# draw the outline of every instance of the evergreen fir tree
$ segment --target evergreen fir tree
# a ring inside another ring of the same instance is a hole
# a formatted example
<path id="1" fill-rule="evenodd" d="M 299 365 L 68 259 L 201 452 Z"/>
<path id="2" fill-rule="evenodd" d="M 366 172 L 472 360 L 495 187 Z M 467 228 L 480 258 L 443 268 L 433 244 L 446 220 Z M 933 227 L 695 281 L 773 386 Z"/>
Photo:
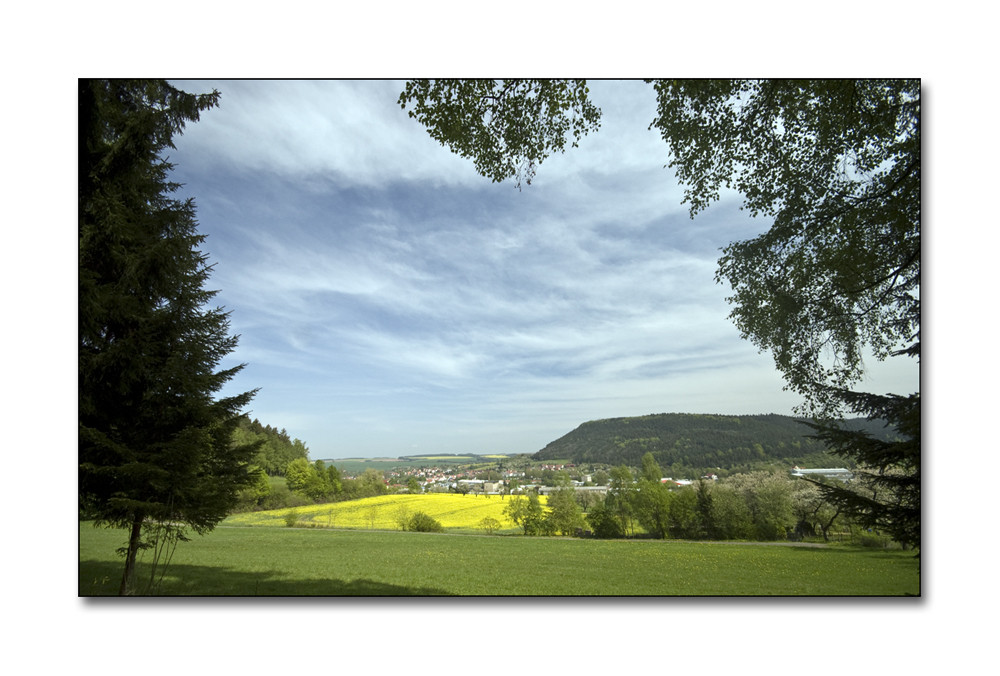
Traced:
<path id="1" fill-rule="evenodd" d="M 121 594 L 136 593 L 135 566 L 137 552 L 170 541 L 184 540 L 187 527 L 200 534 L 210 531 L 236 501 L 239 490 L 254 480 L 248 465 L 256 446 L 233 446 L 230 436 L 255 391 L 217 399 L 215 395 L 243 366 L 216 371 L 220 361 L 236 347 L 238 337 L 228 335 L 229 315 L 220 307 L 207 307 L 216 292 L 203 289 L 212 268 L 198 248 L 205 236 L 198 234 L 193 201 L 171 198 L 179 186 L 166 180 L 172 166 L 162 154 L 187 121 L 197 121 L 200 112 L 216 105 L 218 93 L 196 96 L 181 91 L 162 81 L 79 81 L 79 493 L 81 518 L 95 519 L 96 525 L 128 529 Z"/>
<path id="2" fill-rule="evenodd" d="M 847 485 L 833 485 L 814 480 L 828 501 L 854 519 L 863 527 L 887 533 L 904 546 L 919 549 L 921 544 L 921 494 L 920 393 L 915 393 L 905 397 L 841 391 L 837 395 L 855 411 L 867 413 L 870 420 L 885 420 L 899 435 L 890 440 L 876 438 L 863 430 L 851 430 L 834 422 L 807 423 L 817 431 L 815 437 L 825 442 L 834 453 L 858 463 L 854 479 Z"/>

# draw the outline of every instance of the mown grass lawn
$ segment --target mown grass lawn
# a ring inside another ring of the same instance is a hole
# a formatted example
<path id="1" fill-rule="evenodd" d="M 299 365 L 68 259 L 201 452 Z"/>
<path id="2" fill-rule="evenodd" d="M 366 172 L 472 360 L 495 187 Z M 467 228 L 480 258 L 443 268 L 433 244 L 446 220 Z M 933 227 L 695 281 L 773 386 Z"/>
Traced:
<path id="1" fill-rule="evenodd" d="M 156 595 L 241 596 L 428 596 L 449 595 L 472 596 L 895 596 L 920 594 L 919 563 L 910 552 L 764 545 L 657 541 L 607 541 L 587 539 L 348 531 L 286 528 L 218 528 L 208 535 L 180 544 L 161 584 L 151 592 Z M 124 542 L 124 531 L 97 529 L 87 522 L 80 527 L 79 595 L 116 595 L 123 563 L 114 550 Z M 149 572 L 148 562 L 139 562 L 140 577 Z"/>

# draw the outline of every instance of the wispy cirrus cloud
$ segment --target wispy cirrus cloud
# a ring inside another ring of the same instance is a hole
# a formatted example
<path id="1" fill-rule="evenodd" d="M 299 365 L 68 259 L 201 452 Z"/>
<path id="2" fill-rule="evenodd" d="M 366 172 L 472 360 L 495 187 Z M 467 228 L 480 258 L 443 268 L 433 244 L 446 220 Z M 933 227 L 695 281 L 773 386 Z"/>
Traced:
<path id="1" fill-rule="evenodd" d="M 179 178 L 194 197 L 216 268 L 212 280 L 242 342 L 231 359 L 249 363 L 236 386 L 262 387 L 252 407 L 260 420 L 286 427 L 309 444 L 315 457 L 406 452 L 413 446 L 443 451 L 487 450 L 533 452 L 587 419 L 675 410 L 718 413 L 790 412 L 797 399 L 783 390 L 771 359 L 740 339 L 727 317 L 726 290 L 713 281 L 720 247 L 765 229 L 726 201 L 691 221 L 671 171 L 665 145 L 647 128 L 653 112 L 652 94 L 640 83 L 594 83 L 594 100 L 605 108 L 605 126 L 575 149 L 546 160 L 533 184 L 521 191 L 477 177 L 470 163 L 443 149 L 395 105 L 400 82 L 221 82 L 184 85 L 189 92 L 220 88 L 223 103 L 180 137 L 175 155 Z"/>

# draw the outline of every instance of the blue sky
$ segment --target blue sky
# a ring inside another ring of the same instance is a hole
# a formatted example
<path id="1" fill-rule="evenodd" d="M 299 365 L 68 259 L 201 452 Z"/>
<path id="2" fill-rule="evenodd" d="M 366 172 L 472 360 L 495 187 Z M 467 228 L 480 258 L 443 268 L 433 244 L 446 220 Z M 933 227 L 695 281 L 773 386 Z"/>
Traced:
<path id="1" fill-rule="evenodd" d="M 533 453 L 587 420 L 665 412 L 790 414 L 800 398 L 783 390 L 769 354 L 758 354 L 728 320 L 727 288 L 713 281 L 719 249 L 731 241 L 751 237 L 768 227 L 743 215 L 733 195 L 690 220 L 663 141 L 648 126 L 656 112 L 653 91 L 641 81 L 592 81 L 592 99 L 603 111 L 602 128 L 565 153 L 546 159 L 531 186 L 492 183 L 433 139 L 395 103 L 403 83 L 390 81 L 173 81 L 187 92 L 221 91 L 221 102 L 176 140 L 174 177 L 196 201 L 201 231 L 215 269 L 210 284 L 228 311 L 241 344 L 226 363 L 247 363 L 230 390 L 260 389 L 250 414 L 303 440 L 314 458 L 474 452 Z M 867 390 L 905 393 L 918 388 L 915 364 L 894 360 L 872 366 Z"/>

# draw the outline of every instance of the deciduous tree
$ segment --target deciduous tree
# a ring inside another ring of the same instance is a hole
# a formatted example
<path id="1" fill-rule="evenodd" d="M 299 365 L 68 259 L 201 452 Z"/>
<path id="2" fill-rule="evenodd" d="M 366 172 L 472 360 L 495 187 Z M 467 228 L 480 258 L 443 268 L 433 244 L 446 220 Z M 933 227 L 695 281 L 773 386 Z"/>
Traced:
<path id="1" fill-rule="evenodd" d="M 752 515 L 742 492 L 735 487 L 722 481 L 712 484 L 710 491 L 711 496 L 709 529 L 716 538 L 723 540 L 748 540 L 756 538 L 756 531 Z"/>
<path id="2" fill-rule="evenodd" d="M 669 518 L 674 497 L 669 491 L 667 487 L 658 480 L 654 482 L 646 478 L 638 480 L 637 490 L 633 496 L 633 509 L 637 520 L 645 531 L 656 538 L 666 538 L 671 529 Z"/>
<path id="3" fill-rule="evenodd" d="M 839 394 L 857 384 L 864 374 L 864 350 L 870 350 L 878 360 L 895 355 L 919 356 L 920 300 L 920 82 L 915 80 L 672 80 L 655 82 L 659 112 L 651 126 L 659 129 L 674 155 L 670 163 L 684 185 L 692 217 L 719 197 L 722 188 L 735 188 L 744 197 L 744 210 L 774 220 L 764 235 L 725 247 L 716 278 L 733 286 L 732 317 L 743 336 L 772 354 L 789 387 L 806 397 L 806 411 L 829 415 L 840 413 L 849 403 Z"/>
<path id="4" fill-rule="evenodd" d="M 641 458 L 641 478 L 653 483 L 659 484 L 663 476 L 662 470 L 652 453 L 648 452 Z"/>
<path id="5" fill-rule="evenodd" d="M 625 532 L 613 508 L 609 506 L 606 500 L 592 506 L 586 517 L 587 522 L 589 523 L 595 537 L 602 538 L 615 538 L 624 537 Z"/>
<path id="6" fill-rule="evenodd" d="M 504 515 L 513 523 L 522 528 L 524 535 L 536 535 L 541 532 L 544 518 L 544 511 L 541 505 L 537 494 L 530 493 L 526 496 L 512 496 L 503 510 Z"/>
<path id="7" fill-rule="evenodd" d="M 625 464 L 611 469 L 609 488 L 605 500 L 605 504 L 616 516 L 621 526 L 622 532 L 634 534 L 633 518 L 635 514 L 635 498 L 637 490 L 631 470 Z"/>
<path id="8" fill-rule="evenodd" d="M 306 458 L 296 458 L 287 465 L 284 471 L 286 482 L 290 490 L 298 492 L 304 492 L 309 483 L 311 478 L 315 477 L 316 471 L 313 465 Z"/>
<path id="9" fill-rule="evenodd" d="M 669 505 L 668 523 L 671 536 L 676 538 L 695 539 L 701 537 L 702 520 L 698 511 L 698 497 L 695 489 L 686 486 L 672 493 Z"/>
<path id="10" fill-rule="evenodd" d="M 584 521 L 582 511 L 575 498 L 575 491 L 571 488 L 562 488 L 550 494 L 547 503 L 547 511 L 545 518 L 548 522 L 552 531 L 564 535 L 573 535 L 577 529 L 584 527 Z"/>
<path id="11" fill-rule="evenodd" d="M 667 487 L 661 482 L 662 476 L 662 470 L 652 454 L 647 452 L 641 459 L 642 468 L 635 492 L 632 497 L 634 512 L 639 523 L 646 532 L 660 539 L 667 537 L 669 526 L 669 517 L 672 498 Z"/>
<path id="12" fill-rule="evenodd" d="M 431 136 L 460 156 L 472 159 L 478 172 L 496 182 L 515 177 L 519 188 L 522 181 L 530 185 L 537 166 L 553 152 L 564 150 L 568 134 L 572 134 L 574 147 L 583 135 L 598 128 L 600 111 L 587 100 L 587 88 L 585 80 L 410 80 L 397 101 L 403 109 L 412 106 L 408 114 L 426 127 Z"/>
<path id="13" fill-rule="evenodd" d="M 653 82 L 658 112 L 650 126 L 659 130 L 670 149 L 692 218 L 731 188 L 742 195 L 747 212 L 774 221 L 764 235 L 724 247 L 715 280 L 731 285 L 732 318 L 744 338 L 771 354 L 788 387 L 805 398 L 801 410 L 821 419 L 820 437 L 836 444 L 837 452 L 854 459 L 868 457 L 880 482 L 903 475 L 909 483 L 890 502 L 853 500 L 853 512 L 880 523 L 892 522 L 907 542 L 919 542 L 919 461 L 910 451 L 919 449 L 919 394 L 880 397 L 851 391 L 865 374 L 865 351 L 879 359 L 920 356 L 921 181 L 921 92 L 919 80 L 661 80 Z M 484 105 L 498 92 L 519 90 L 516 80 L 472 86 L 458 81 L 421 81 L 401 94 L 400 103 L 416 102 L 417 110 L 410 112 L 439 140 L 476 162 L 477 170 L 496 181 L 518 173 L 517 166 L 533 170 L 544 158 L 523 135 L 506 144 L 481 142 L 493 130 L 523 124 L 529 110 L 517 97 L 508 97 L 508 107 Z M 837 421 L 847 412 L 879 411 L 888 420 L 907 421 L 903 449 L 873 454 L 875 447 L 861 438 L 844 439 Z M 573 105 L 546 109 L 546 147 L 563 147 L 552 137 L 569 129 L 569 119 L 586 120 L 580 131 L 595 128 L 601 111 L 587 106 L 585 83 L 574 81 Z M 547 82 L 547 89 L 566 90 L 567 82 Z"/>
<path id="14" fill-rule="evenodd" d="M 249 471 L 253 478 L 253 482 L 239 492 L 239 498 L 238 509 L 246 511 L 250 511 L 261 506 L 271 494 L 271 485 L 269 477 L 264 470 L 256 466 L 252 466 Z"/>

